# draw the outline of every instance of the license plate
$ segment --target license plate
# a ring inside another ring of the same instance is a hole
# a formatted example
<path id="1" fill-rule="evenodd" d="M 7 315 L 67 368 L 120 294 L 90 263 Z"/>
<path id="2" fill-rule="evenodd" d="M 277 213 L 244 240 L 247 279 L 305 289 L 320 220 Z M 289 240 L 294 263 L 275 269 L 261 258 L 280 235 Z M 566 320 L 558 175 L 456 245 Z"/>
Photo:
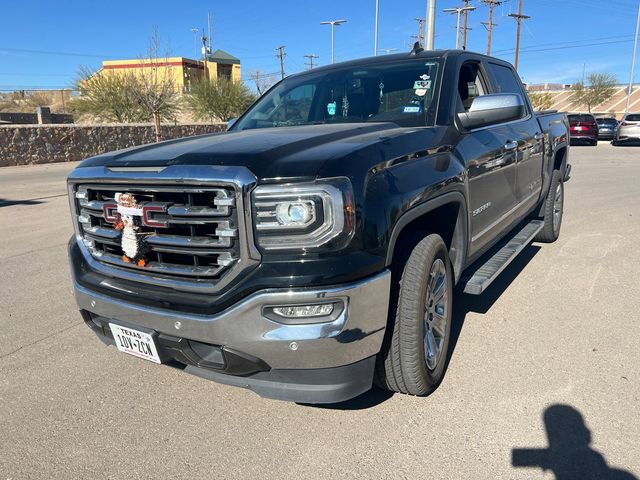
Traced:
<path id="1" fill-rule="evenodd" d="M 582 131 L 584 128 L 585 127 L 577 126 L 575 128 L 576 131 Z"/>
<path id="2" fill-rule="evenodd" d="M 161 363 L 153 337 L 150 334 L 111 323 L 110 326 L 116 346 L 119 351 L 150 361 L 159 364 Z"/>

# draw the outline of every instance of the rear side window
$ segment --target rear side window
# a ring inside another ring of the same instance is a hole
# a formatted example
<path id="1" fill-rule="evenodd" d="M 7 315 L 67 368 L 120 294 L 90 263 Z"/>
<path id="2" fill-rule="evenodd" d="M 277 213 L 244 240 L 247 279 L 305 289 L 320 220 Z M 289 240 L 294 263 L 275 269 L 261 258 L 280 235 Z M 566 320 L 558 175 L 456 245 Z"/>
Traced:
<path id="1" fill-rule="evenodd" d="M 640 121 L 640 114 L 631 114 L 629 115 L 628 115 L 624 118 L 628 121 L 632 121 L 635 122 Z"/>
<path id="2" fill-rule="evenodd" d="M 521 86 L 516 77 L 516 74 L 509 68 L 502 65 L 491 63 L 489 63 L 489 68 L 494 78 L 495 84 L 495 93 L 505 93 L 518 94 L 524 97 L 524 93 Z"/>

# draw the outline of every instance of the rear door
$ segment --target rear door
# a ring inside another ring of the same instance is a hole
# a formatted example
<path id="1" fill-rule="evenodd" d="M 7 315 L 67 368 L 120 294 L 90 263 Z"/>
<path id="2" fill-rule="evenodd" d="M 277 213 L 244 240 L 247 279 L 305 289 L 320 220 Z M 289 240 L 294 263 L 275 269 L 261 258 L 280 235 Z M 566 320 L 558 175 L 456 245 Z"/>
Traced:
<path id="1" fill-rule="evenodd" d="M 496 125 L 474 130 L 463 134 L 457 146 L 459 155 L 465 159 L 468 172 L 468 180 L 472 241 L 469 253 L 472 255 L 490 243 L 502 229 L 509 212 L 516 203 L 516 176 L 515 153 L 516 145 L 509 143 L 512 135 L 510 127 L 506 125 Z M 479 61 L 467 61 L 460 66 L 458 76 L 458 85 L 457 112 L 462 112 L 469 109 L 475 97 L 490 94 L 490 83 L 483 64 Z"/>
<path id="2" fill-rule="evenodd" d="M 525 210 L 538 202 L 542 189 L 544 150 L 544 136 L 537 118 L 533 115 L 528 105 L 528 115 L 524 118 L 510 123 L 509 128 L 511 132 L 509 136 L 510 141 L 517 142 L 516 157 L 516 199 L 520 209 Z M 526 94 L 516 73 L 510 66 L 493 62 L 488 62 L 488 69 L 492 77 L 494 93 L 508 93 L 520 95 L 528 104 Z"/>

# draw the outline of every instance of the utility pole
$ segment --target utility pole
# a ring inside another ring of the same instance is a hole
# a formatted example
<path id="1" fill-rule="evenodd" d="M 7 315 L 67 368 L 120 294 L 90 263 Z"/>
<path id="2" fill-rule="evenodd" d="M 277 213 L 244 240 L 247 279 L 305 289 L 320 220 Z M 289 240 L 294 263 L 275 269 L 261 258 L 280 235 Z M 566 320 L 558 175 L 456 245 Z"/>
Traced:
<path id="1" fill-rule="evenodd" d="M 457 14 L 457 19 L 456 42 L 456 49 L 460 49 L 460 44 L 461 22 L 461 16 L 463 12 L 467 12 L 475 9 L 475 7 L 470 7 L 459 7 L 444 9 L 443 12 L 449 13 L 453 13 Z"/>
<path id="2" fill-rule="evenodd" d="M 465 7 L 464 16 L 463 34 L 462 45 L 462 49 L 466 50 L 467 46 L 467 31 L 472 29 L 468 27 L 468 18 L 469 10 L 466 8 L 470 6 L 469 5 L 470 0 L 464 0 L 464 9 Z"/>
<path id="3" fill-rule="evenodd" d="M 194 60 L 197 60 L 198 58 L 198 47 L 197 45 L 198 41 L 198 37 L 199 29 L 197 28 L 192 28 L 191 30 L 194 34 Z"/>
<path id="4" fill-rule="evenodd" d="M 415 19 L 418 23 L 418 29 L 417 40 L 418 42 L 422 47 L 423 43 L 423 33 L 424 21 L 426 21 L 422 18 L 415 18 Z"/>
<path id="5" fill-rule="evenodd" d="M 374 41 L 374 56 L 377 56 L 378 52 L 378 48 L 379 20 L 379 0 L 375 0 L 375 20 Z"/>
<path id="6" fill-rule="evenodd" d="M 319 55 L 313 54 L 307 54 L 303 56 L 309 59 L 309 62 L 305 63 L 309 68 L 309 70 L 314 68 L 314 60 L 319 58 Z"/>
<path id="7" fill-rule="evenodd" d="M 520 41 L 521 29 L 521 25 L 522 21 L 531 18 L 530 16 L 524 15 L 522 13 L 523 0 L 519 0 L 518 10 L 518 14 L 509 14 L 509 16 L 516 19 L 517 23 L 516 45 L 515 58 L 515 67 L 516 71 L 518 70 L 519 58 Z"/>
<path id="8" fill-rule="evenodd" d="M 489 18 L 488 22 L 481 22 L 487 28 L 488 34 L 487 46 L 487 50 L 486 54 L 489 55 L 491 54 L 492 38 L 492 31 L 494 26 L 498 24 L 493 23 L 493 13 L 495 7 L 500 5 L 505 2 L 502 0 L 482 0 L 482 3 L 489 5 Z"/>
<path id="9" fill-rule="evenodd" d="M 426 32 L 426 41 L 425 50 L 434 50 L 435 30 L 436 4 L 436 0 L 427 0 L 427 13 L 426 17 L 427 21 Z"/>
<path id="10" fill-rule="evenodd" d="M 334 48 L 334 40 L 335 38 L 334 33 L 335 27 L 347 22 L 347 20 L 343 19 L 339 20 L 335 20 L 327 21 L 320 22 L 321 25 L 331 25 L 331 49 L 332 65 L 335 61 Z"/>
<path id="11" fill-rule="evenodd" d="M 285 77 L 284 63 L 284 59 L 286 56 L 285 50 L 285 46 L 280 46 L 275 49 L 277 53 L 275 57 L 278 57 L 280 61 L 281 77 L 283 80 Z"/>
<path id="12" fill-rule="evenodd" d="M 625 116 L 629 111 L 631 103 L 631 99 L 633 87 L 634 78 L 635 74 L 635 67 L 637 51 L 639 31 L 640 31 L 640 4 L 639 6 L 638 15 L 636 27 L 635 38 L 633 52 L 633 56 L 631 64 L 631 68 L 629 84 L 627 100 L 625 111 Z"/>

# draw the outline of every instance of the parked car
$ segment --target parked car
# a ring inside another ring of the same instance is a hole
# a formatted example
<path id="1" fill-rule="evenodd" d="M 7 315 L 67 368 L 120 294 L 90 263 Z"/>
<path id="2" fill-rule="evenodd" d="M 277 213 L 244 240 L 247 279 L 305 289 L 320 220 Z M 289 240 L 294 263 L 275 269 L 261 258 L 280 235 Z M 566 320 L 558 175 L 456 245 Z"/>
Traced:
<path id="1" fill-rule="evenodd" d="M 559 237 L 563 214 L 564 184 L 570 175 L 568 122 L 564 113 L 535 113 L 513 66 L 501 60 L 465 51 L 414 51 L 410 54 L 387 55 L 325 66 L 287 77 L 267 92 L 225 132 L 143 146 L 88 158 L 69 175 L 68 184 L 75 233 L 68 245 L 75 297 L 85 322 L 103 342 L 142 359 L 181 368 L 204 378 L 253 390 L 262 396 L 306 403 L 331 403 L 349 399 L 370 389 L 374 380 L 386 389 L 416 395 L 428 395 L 441 383 L 450 355 L 454 286 L 479 296 L 531 241 L 552 242 Z"/>
<path id="2" fill-rule="evenodd" d="M 618 145 L 628 143 L 640 142 L 640 113 L 627 113 L 618 126 L 615 136 L 612 143 Z"/>
<path id="3" fill-rule="evenodd" d="M 595 119 L 598 125 L 598 140 L 611 140 L 614 138 L 618 124 L 617 118 L 607 117 L 603 117 Z"/>
<path id="4" fill-rule="evenodd" d="M 572 144 L 583 143 L 587 143 L 593 146 L 597 146 L 599 133 L 598 125 L 595 118 L 592 114 L 569 114 L 568 117 L 570 128 L 570 136 Z"/>

